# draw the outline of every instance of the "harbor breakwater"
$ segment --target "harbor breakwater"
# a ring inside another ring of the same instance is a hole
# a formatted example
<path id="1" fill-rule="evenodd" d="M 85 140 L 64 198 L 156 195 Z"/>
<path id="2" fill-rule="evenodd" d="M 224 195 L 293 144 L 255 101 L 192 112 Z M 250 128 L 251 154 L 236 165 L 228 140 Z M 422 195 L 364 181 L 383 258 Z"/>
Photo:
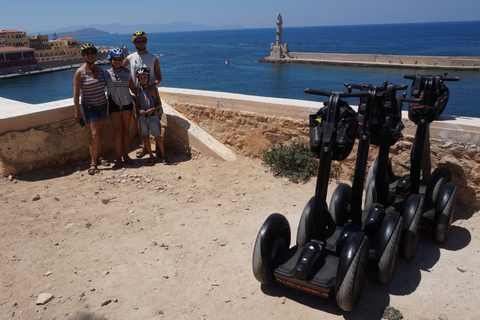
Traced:
<path id="1" fill-rule="evenodd" d="M 288 46 L 272 46 L 271 54 L 267 57 L 258 60 L 264 62 L 295 63 L 309 63 L 314 64 L 337 65 L 369 66 L 426 69 L 470 70 L 480 70 L 480 57 L 439 56 L 388 55 L 370 54 L 355 54 L 333 53 L 294 52 L 288 51 Z"/>

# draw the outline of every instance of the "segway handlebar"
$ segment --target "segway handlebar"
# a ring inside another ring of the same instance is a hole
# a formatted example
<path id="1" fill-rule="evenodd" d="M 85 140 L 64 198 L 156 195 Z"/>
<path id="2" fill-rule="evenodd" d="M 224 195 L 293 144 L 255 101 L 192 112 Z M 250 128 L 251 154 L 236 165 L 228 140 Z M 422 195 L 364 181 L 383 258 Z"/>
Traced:
<path id="1" fill-rule="evenodd" d="M 446 75 L 440 75 L 440 79 L 444 81 L 460 81 L 461 79 L 461 77 L 449 77 L 445 74 Z M 418 76 L 416 75 L 409 74 L 407 75 L 403 75 L 404 78 L 407 79 L 413 80 Z M 428 77 L 433 77 L 436 75 L 419 75 L 424 79 Z"/>
<path id="2" fill-rule="evenodd" d="M 368 96 L 371 94 L 367 91 L 351 92 L 347 92 L 327 91 L 307 88 L 304 92 L 304 93 L 317 95 L 330 97 L 333 93 L 335 93 L 339 95 L 339 96 L 343 98 L 350 97 L 357 97 Z"/>
<path id="3" fill-rule="evenodd" d="M 345 87 L 355 89 L 362 89 L 372 87 L 372 85 L 368 84 L 362 84 L 362 85 L 350 83 L 344 83 Z M 395 91 L 400 90 L 404 90 L 408 88 L 408 85 L 395 85 Z M 375 86 L 377 87 L 379 91 L 385 91 L 386 85 L 388 85 L 388 83 L 384 83 L 384 85 L 382 86 Z"/>

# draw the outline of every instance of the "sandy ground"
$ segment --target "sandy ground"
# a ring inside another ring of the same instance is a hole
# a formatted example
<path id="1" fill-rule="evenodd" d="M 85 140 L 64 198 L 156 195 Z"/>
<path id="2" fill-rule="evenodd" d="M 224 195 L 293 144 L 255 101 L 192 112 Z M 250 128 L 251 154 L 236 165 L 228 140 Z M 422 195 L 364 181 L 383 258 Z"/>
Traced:
<path id="1" fill-rule="evenodd" d="M 199 155 L 190 159 L 179 155 L 170 155 L 171 166 L 157 163 L 154 167 L 146 167 L 146 159 L 137 160 L 134 165 L 117 171 L 103 166 L 99 175 L 88 176 L 86 163 L 44 169 L 17 176 L 12 180 L 0 178 L 0 254 L 1 262 L 0 319 L 72 319 L 76 320 L 131 319 L 381 319 L 383 310 L 389 305 L 399 310 L 406 319 L 479 319 L 480 215 L 474 209 L 457 206 L 450 237 L 445 244 L 436 243 L 427 233 L 422 235 L 417 257 L 411 262 L 400 257 L 393 281 L 388 285 L 379 284 L 373 275 L 369 274 L 357 310 L 346 314 L 331 300 L 326 300 L 278 285 L 261 286 L 253 276 L 251 264 L 254 243 L 258 230 L 269 214 L 276 212 L 285 214 L 291 225 L 294 240 L 298 221 L 304 206 L 314 193 L 315 179 L 303 184 L 296 184 L 272 176 L 259 160 L 241 158 L 234 162 L 223 162 Z M 44 305 L 35 305 L 40 293 L 50 293 L 55 297 Z"/>

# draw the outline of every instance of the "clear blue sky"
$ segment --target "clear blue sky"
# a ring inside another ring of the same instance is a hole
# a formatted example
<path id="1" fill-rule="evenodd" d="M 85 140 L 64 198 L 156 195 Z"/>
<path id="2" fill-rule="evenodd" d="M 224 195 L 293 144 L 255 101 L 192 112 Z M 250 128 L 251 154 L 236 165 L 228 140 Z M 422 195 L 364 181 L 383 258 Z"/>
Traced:
<path id="1" fill-rule="evenodd" d="M 211 26 L 238 25 L 248 28 L 264 28 L 275 27 L 276 16 L 281 13 L 284 19 L 284 27 L 368 24 L 458 21 L 480 20 L 480 0 L 403 0 L 399 1 L 385 0 L 342 0 L 338 1 L 328 0 L 207 0 L 137 1 L 114 0 L 110 1 L 98 0 L 82 0 L 73 2 L 54 0 L 23 0 L 21 1 L 2 1 L 1 8 L 0 30 L 11 29 L 26 31 L 50 31 L 60 28 L 79 25 L 119 23 L 125 25 L 152 24 L 165 24 L 184 21 Z"/>

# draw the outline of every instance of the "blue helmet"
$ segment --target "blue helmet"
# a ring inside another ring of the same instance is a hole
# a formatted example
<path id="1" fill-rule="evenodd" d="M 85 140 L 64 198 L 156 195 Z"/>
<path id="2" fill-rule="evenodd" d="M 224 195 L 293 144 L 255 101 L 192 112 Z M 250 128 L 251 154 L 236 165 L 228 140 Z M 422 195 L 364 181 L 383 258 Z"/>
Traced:
<path id="1" fill-rule="evenodd" d="M 111 50 L 110 49 L 109 55 L 110 59 L 114 58 L 115 57 L 119 57 L 123 58 L 125 57 L 123 51 L 119 48 L 115 48 Z"/>

